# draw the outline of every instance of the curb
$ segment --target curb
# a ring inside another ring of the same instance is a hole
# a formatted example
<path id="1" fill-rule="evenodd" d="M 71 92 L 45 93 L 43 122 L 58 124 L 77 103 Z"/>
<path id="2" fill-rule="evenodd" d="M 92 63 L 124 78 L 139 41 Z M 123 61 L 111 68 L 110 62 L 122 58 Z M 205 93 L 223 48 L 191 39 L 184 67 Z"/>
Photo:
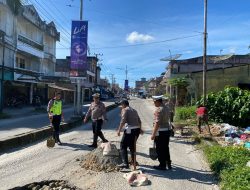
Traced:
<path id="1" fill-rule="evenodd" d="M 0 154 L 5 153 L 9 150 L 15 148 L 22 147 L 31 143 L 32 143 L 43 140 L 52 135 L 52 129 L 50 126 L 46 126 L 29 132 L 4 139 L 0 140 Z M 82 119 L 73 119 L 75 120 L 70 120 L 69 122 L 62 125 L 61 132 L 65 132 L 76 127 L 81 125 L 82 123 Z M 113 104 L 106 107 L 107 112 L 117 107 L 119 105 L 115 104 Z"/>

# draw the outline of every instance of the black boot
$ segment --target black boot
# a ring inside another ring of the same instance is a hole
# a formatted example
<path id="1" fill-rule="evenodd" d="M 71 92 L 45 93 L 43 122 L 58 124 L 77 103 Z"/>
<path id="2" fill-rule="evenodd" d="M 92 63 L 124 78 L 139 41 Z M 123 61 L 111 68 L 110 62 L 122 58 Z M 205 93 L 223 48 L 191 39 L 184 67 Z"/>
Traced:
<path id="1" fill-rule="evenodd" d="M 167 164 L 168 170 L 171 170 L 172 169 L 171 162 L 172 161 L 168 161 Z"/>
<path id="2" fill-rule="evenodd" d="M 117 167 L 121 168 L 125 168 L 128 169 L 129 168 L 128 159 L 127 150 L 121 150 L 120 153 L 121 151 L 122 162 L 124 163 L 117 165 Z"/>
<path id="3" fill-rule="evenodd" d="M 97 141 L 98 137 L 97 134 L 94 134 L 93 139 L 93 144 L 87 146 L 93 148 L 97 148 Z"/>
<path id="4" fill-rule="evenodd" d="M 103 143 L 108 142 L 108 141 L 104 136 L 101 130 L 99 133 L 99 137 L 102 139 Z"/>
<path id="5" fill-rule="evenodd" d="M 62 144 L 59 137 L 59 133 L 57 133 L 56 136 L 56 141 L 58 145 L 62 145 Z"/>

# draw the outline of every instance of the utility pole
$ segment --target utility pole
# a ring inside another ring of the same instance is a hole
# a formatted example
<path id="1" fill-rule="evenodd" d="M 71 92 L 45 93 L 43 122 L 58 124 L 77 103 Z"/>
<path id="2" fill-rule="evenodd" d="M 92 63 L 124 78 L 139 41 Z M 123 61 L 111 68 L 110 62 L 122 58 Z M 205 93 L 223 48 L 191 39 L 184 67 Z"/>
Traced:
<path id="1" fill-rule="evenodd" d="M 78 76 L 77 81 L 77 102 L 76 109 L 77 107 L 76 111 L 77 109 L 77 115 L 81 115 L 81 88 L 80 79 Z M 83 0 L 80 0 L 80 20 L 84 19 L 83 18 Z"/>
<path id="2" fill-rule="evenodd" d="M 207 65 L 206 61 L 207 51 L 207 0 L 204 0 L 204 40 L 203 57 L 203 95 L 204 101 L 203 103 L 205 107 L 206 103 L 207 87 L 207 78 L 206 74 L 207 76 L 206 70 L 207 72 Z"/>
<path id="3" fill-rule="evenodd" d="M 83 0 L 80 0 L 80 20 L 84 19 L 83 18 Z"/>
<path id="4" fill-rule="evenodd" d="M 113 93 L 114 81 L 114 74 L 111 74 L 111 90 Z"/>
<path id="5" fill-rule="evenodd" d="M 2 60 L 1 76 L 0 89 L 0 113 L 4 112 L 3 111 L 4 101 L 4 73 L 5 61 L 4 63 L 5 59 L 5 32 L 1 31 L 0 30 L 0 34 L 3 48 L 2 53 L 3 53 Z"/>
<path id="6" fill-rule="evenodd" d="M 98 66 L 99 66 L 98 63 L 99 59 L 98 56 L 102 56 L 104 54 L 99 53 L 98 54 L 94 54 L 96 58 L 95 72 L 95 88 L 97 88 L 97 75 L 98 73 L 97 74 Z"/>
<path id="7" fill-rule="evenodd" d="M 128 71 L 127 66 L 126 64 L 125 74 L 126 72 L 126 81 L 127 79 Z"/>

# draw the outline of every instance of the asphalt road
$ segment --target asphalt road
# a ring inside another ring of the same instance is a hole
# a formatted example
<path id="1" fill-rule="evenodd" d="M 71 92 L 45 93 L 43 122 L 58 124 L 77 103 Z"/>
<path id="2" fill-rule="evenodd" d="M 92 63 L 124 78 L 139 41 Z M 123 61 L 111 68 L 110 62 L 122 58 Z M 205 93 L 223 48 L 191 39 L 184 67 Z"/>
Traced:
<path id="1" fill-rule="evenodd" d="M 86 145 L 92 143 L 92 133 L 90 123 L 77 128 L 60 136 L 64 146 L 56 146 L 52 149 L 47 148 L 44 141 L 26 148 L 5 154 L 0 156 L 0 189 L 4 190 L 34 182 L 45 180 L 63 179 L 68 180 L 75 185 L 83 189 L 118 190 L 126 190 L 131 188 L 123 177 L 123 173 L 110 173 L 87 171 L 79 166 L 77 159 L 91 151 Z M 153 161 L 148 158 L 148 148 L 153 145 L 150 136 L 153 119 L 153 112 L 154 108 L 150 100 L 132 99 L 130 102 L 132 107 L 137 109 L 142 120 L 145 134 L 139 137 L 137 145 L 138 153 L 137 160 L 141 166 L 137 169 L 141 169 L 148 175 L 151 185 L 137 188 L 138 189 L 167 190 L 213 190 L 218 189 L 210 171 L 200 152 L 191 144 L 185 139 L 181 137 L 176 137 L 171 139 L 170 148 L 173 167 L 173 171 L 157 171 L 152 168 L 153 165 L 157 165 L 158 161 Z M 116 108 L 108 113 L 108 121 L 103 128 L 104 134 L 108 140 L 115 141 L 119 141 L 121 137 L 117 137 L 115 130 L 118 127 L 120 119 L 119 114 L 121 108 Z"/>

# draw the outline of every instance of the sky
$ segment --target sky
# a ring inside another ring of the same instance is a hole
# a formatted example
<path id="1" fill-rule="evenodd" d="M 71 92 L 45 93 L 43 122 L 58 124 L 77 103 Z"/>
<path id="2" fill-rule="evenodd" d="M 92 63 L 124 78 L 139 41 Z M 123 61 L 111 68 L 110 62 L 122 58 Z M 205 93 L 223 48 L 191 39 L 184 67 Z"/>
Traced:
<path id="1" fill-rule="evenodd" d="M 88 44 L 90 48 L 90 55 L 98 54 L 102 69 L 101 74 L 102 78 L 107 77 L 110 81 L 112 73 L 121 87 L 123 87 L 125 78 L 125 69 L 127 64 L 128 74 L 129 86 L 134 87 L 136 81 L 144 77 L 148 79 L 159 76 L 164 72 L 168 63 L 159 59 L 180 54 L 182 56 L 178 59 L 186 59 L 203 55 L 204 0 L 83 0 L 83 20 L 89 21 Z M 250 44 L 250 0 L 208 0 L 208 24 L 207 30 L 208 34 L 207 49 L 207 54 L 212 55 L 227 54 L 231 53 L 240 54 L 246 54 L 250 52 L 249 46 Z M 26 0 L 26 3 L 30 3 L 34 5 L 43 20 L 49 21 L 54 21 L 58 30 L 61 34 L 61 40 L 57 44 L 56 54 L 57 58 L 64 58 L 70 55 L 70 46 L 71 20 L 78 20 L 80 16 L 80 0 Z"/>

